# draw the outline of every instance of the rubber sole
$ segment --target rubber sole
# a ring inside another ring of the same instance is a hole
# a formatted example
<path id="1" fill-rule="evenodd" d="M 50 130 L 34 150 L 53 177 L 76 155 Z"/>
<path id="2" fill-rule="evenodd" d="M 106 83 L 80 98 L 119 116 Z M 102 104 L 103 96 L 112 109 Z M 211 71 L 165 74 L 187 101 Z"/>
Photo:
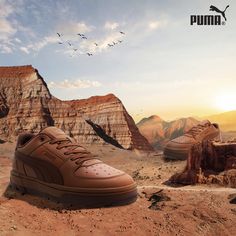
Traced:
<path id="1" fill-rule="evenodd" d="M 170 160 L 174 160 L 172 161 L 179 160 L 187 160 L 189 153 L 191 149 L 191 148 L 194 144 L 188 147 L 190 148 L 187 149 L 179 149 L 167 148 L 167 146 L 164 150 L 164 153 L 165 159 Z M 215 133 L 206 137 L 201 141 L 204 141 L 214 139 L 218 139 L 220 138 L 220 134 L 219 133 Z"/>
<path id="2" fill-rule="evenodd" d="M 189 157 L 188 156 L 190 150 L 186 150 L 181 152 L 182 151 L 172 149 L 168 149 L 166 148 L 164 152 L 165 159 L 172 160 L 185 160 Z"/>
<path id="3" fill-rule="evenodd" d="M 30 177 L 24 176 L 11 170 L 10 184 L 15 190 L 19 191 L 23 194 L 30 194 L 45 198 L 64 205 L 66 207 L 92 208 L 101 207 L 117 206 L 126 205 L 135 202 L 137 198 L 137 188 L 135 183 L 131 185 L 117 188 L 106 188 L 92 189 L 67 187 L 65 186 L 47 183 L 38 180 Z"/>

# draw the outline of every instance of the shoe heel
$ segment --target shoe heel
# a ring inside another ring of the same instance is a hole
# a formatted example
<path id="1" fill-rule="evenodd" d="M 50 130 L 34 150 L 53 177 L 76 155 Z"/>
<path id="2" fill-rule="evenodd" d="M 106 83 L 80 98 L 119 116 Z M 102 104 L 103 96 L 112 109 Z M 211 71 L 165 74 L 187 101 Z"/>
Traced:
<path id="1" fill-rule="evenodd" d="M 212 140 L 212 141 L 221 142 L 222 141 L 222 137 L 221 132 L 216 135 L 217 134 L 215 134 L 207 136 L 204 140 L 203 138 L 203 141 Z"/>
<path id="2" fill-rule="evenodd" d="M 213 140 L 218 142 L 222 142 L 222 135 L 221 130 L 220 132 L 217 136 L 213 138 Z"/>
<path id="3" fill-rule="evenodd" d="M 20 179 L 16 176 L 11 174 L 10 180 L 10 184 L 11 188 L 19 192 L 23 195 L 27 193 L 27 189 L 23 186 L 22 185 Z"/>
<path id="4" fill-rule="evenodd" d="M 27 189 L 24 187 L 17 185 L 13 183 L 10 183 L 11 188 L 14 190 L 19 192 L 23 195 L 27 193 Z"/>

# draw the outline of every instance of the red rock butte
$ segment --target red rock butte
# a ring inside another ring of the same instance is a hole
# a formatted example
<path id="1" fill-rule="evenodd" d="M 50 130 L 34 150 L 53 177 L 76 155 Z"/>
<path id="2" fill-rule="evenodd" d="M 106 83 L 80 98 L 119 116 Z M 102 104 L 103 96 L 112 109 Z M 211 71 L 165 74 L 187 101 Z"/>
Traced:
<path id="1" fill-rule="evenodd" d="M 12 66 L 0 67 L 0 77 L 3 78 L 24 78 L 28 76 L 33 73 L 37 73 L 37 70 L 30 65 L 26 65 L 24 66 Z"/>
<path id="2" fill-rule="evenodd" d="M 87 99 L 73 100 L 65 101 L 63 102 L 71 103 L 72 106 L 84 106 L 94 104 L 105 103 L 114 102 L 118 100 L 118 98 L 113 94 L 106 94 L 108 95 L 100 96 L 93 96 Z"/>
<path id="3" fill-rule="evenodd" d="M 83 144 L 101 144 L 110 143 L 118 147 L 128 149 L 136 149 L 146 151 L 152 151 L 153 149 L 146 139 L 141 135 L 132 118 L 128 113 L 120 100 L 115 95 L 111 94 L 103 96 L 94 96 L 87 99 L 63 101 L 51 95 L 46 83 L 35 68 L 30 65 L 24 66 L 14 66 L 0 67 L 0 139 L 9 139 L 16 138 L 16 136 L 25 131 L 36 133 L 48 126 L 53 125 L 63 130 L 69 135 L 75 138 L 79 142 Z"/>

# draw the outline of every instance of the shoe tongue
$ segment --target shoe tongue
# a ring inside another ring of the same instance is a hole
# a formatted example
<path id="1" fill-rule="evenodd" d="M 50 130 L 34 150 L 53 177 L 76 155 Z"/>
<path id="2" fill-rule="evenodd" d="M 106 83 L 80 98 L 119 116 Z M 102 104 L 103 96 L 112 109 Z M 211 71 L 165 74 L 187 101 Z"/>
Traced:
<path id="1" fill-rule="evenodd" d="M 57 128 L 53 126 L 49 126 L 51 127 L 48 127 L 44 129 L 39 133 L 44 134 L 45 134 L 53 138 L 65 138 L 69 136 L 65 134 L 62 130 Z"/>

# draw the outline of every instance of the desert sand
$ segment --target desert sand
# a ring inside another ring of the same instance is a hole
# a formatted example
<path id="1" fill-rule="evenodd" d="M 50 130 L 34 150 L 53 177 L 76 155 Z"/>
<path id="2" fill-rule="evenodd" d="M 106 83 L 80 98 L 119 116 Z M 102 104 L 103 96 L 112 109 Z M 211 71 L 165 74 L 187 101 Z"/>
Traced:
<path id="1" fill-rule="evenodd" d="M 204 185 L 177 187 L 172 187 L 164 184 L 174 173 L 182 171 L 186 163 L 182 161 L 172 162 L 165 162 L 161 153 L 143 154 L 119 149 L 109 145 L 101 146 L 90 146 L 89 149 L 94 153 L 100 156 L 103 161 L 113 166 L 123 170 L 132 175 L 138 186 L 139 196 L 136 202 L 130 205 L 117 207 L 90 209 L 64 209 L 61 205 L 49 200 L 26 194 L 22 195 L 8 187 L 11 167 L 11 160 L 13 156 L 14 147 L 15 143 L 5 143 L 0 145 L 0 235 L 20 235 L 24 236 L 31 235 L 105 235 L 191 235 L 236 235 L 236 205 L 230 203 L 230 198 L 236 194 L 236 189 Z"/>

